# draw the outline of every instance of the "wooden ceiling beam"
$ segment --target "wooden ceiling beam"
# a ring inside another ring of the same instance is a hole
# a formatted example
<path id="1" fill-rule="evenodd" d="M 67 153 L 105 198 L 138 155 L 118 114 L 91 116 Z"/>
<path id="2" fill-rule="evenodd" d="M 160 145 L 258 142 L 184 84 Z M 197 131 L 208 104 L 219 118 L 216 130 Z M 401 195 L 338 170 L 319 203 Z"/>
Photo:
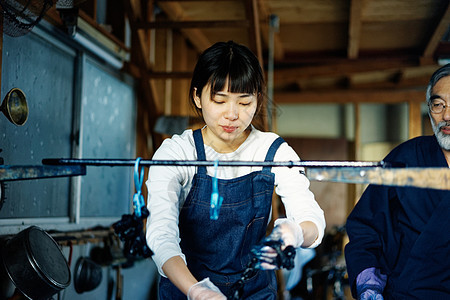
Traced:
<path id="1" fill-rule="evenodd" d="M 416 84 L 419 86 L 427 84 L 430 77 L 439 67 L 438 65 L 427 65 L 423 66 L 405 67 L 399 68 L 395 68 L 379 70 L 364 72 L 356 73 L 349 75 L 351 86 L 356 86 L 360 83 L 366 83 L 387 82 L 391 81 L 393 83 L 400 85 Z"/>
<path id="2" fill-rule="evenodd" d="M 422 83 L 424 80 L 426 85 L 428 82 L 432 75 L 439 67 L 439 65 L 435 64 L 431 65 L 427 65 L 412 67 L 403 68 L 401 71 L 400 77 L 398 79 L 398 83 L 416 82 L 420 79 Z"/>
<path id="3" fill-rule="evenodd" d="M 181 29 L 180 31 L 186 38 L 195 48 L 199 53 L 203 52 L 207 48 L 211 46 L 211 42 L 204 34 L 200 29 L 192 28 L 194 29 Z M 168 16 L 171 20 L 176 21 L 189 21 L 186 16 L 183 9 L 179 3 L 168 1 L 158 1 L 159 6 Z"/>
<path id="4" fill-rule="evenodd" d="M 420 91 L 416 89 L 387 89 L 385 90 L 378 89 L 374 90 L 338 90 L 326 91 L 322 90 L 314 91 L 274 93 L 274 102 L 277 104 L 297 104 L 308 103 L 321 104 L 332 103 L 336 104 L 359 103 L 392 103 L 415 102 L 420 102 L 425 101 L 425 91 Z"/>
<path id="5" fill-rule="evenodd" d="M 356 73 L 393 69 L 397 68 L 398 69 L 410 67 L 416 67 L 418 64 L 417 60 L 404 59 L 400 58 L 398 59 L 361 59 L 323 65 L 310 65 L 298 67 L 286 68 L 285 69 L 279 68 L 275 69 L 274 76 L 275 83 L 293 79 L 308 78 L 316 76 L 339 76 L 350 75 Z"/>
<path id="6" fill-rule="evenodd" d="M 249 27 L 249 20 L 220 20 L 218 21 L 167 21 L 145 22 L 140 22 L 137 24 L 138 28 L 143 29 L 163 29 L 170 28 L 174 29 L 193 28 L 215 28 L 219 27 L 222 28 L 245 27 Z"/>
<path id="7" fill-rule="evenodd" d="M 347 57 L 350 59 L 356 59 L 359 54 L 359 50 L 361 35 L 362 19 L 361 21 L 362 15 L 362 0 L 351 0 L 350 13 L 349 25 L 348 34 L 348 38 Z"/>
<path id="8" fill-rule="evenodd" d="M 414 87 L 425 89 L 432 74 L 440 66 L 436 65 L 422 66 L 398 68 L 398 67 L 379 70 L 365 71 L 348 74 L 341 74 L 317 76 L 298 78 L 287 80 L 283 83 L 278 81 L 279 86 L 296 83 L 300 91 L 304 91 L 321 88 L 326 89 L 352 88 L 353 89 L 382 89 L 397 88 L 402 89 Z"/>
<path id="9" fill-rule="evenodd" d="M 443 35 L 444 35 L 449 28 L 450 20 L 450 3 L 448 3 L 447 8 L 440 21 L 427 44 L 422 55 L 421 61 L 424 62 L 428 62 L 431 60 L 433 60 L 433 56 L 435 52 L 438 47 Z"/>

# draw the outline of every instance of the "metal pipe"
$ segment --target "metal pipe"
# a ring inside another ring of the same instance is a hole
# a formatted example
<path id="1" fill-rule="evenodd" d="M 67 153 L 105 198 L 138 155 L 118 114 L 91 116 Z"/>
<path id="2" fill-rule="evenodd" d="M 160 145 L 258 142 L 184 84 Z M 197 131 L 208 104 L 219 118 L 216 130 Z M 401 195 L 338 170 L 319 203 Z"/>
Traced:
<path id="1" fill-rule="evenodd" d="M 257 161 L 219 161 L 217 166 L 230 166 L 234 167 L 245 166 L 259 167 L 257 166 L 268 167 L 307 167 L 311 168 L 318 167 L 322 168 L 325 167 L 387 167 L 392 165 L 382 161 L 378 162 L 352 161 L 278 161 L 273 162 Z M 73 159 L 58 158 L 54 159 L 43 159 L 41 163 L 48 165 L 73 165 L 96 166 L 134 166 L 137 160 L 133 159 Z M 163 165 L 168 166 L 214 166 L 215 161 L 180 160 L 141 160 L 139 164 L 141 166 Z"/>
<path id="2" fill-rule="evenodd" d="M 271 131 L 273 130 L 273 84 L 274 62 L 274 38 L 275 32 L 278 32 L 279 28 L 279 19 L 277 15 L 272 14 L 269 18 L 269 41 L 268 46 L 269 44 L 268 59 L 268 76 L 267 85 L 268 93 L 267 91 L 268 99 L 267 105 L 268 117 L 268 130 Z"/>
<path id="3" fill-rule="evenodd" d="M 139 165 L 144 166 L 160 165 L 171 166 L 213 166 L 217 163 L 218 166 L 235 166 L 290 167 L 307 167 L 308 169 L 305 175 L 311 180 L 363 184 L 371 184 L 393 186 L 405 186 L 446 190 L 450 190 L 450 169 L 433 167 L 425 168 L 414 167 L 408 168 L 399 163 L 351 161 L 290 161 L 274 162 L 252 161 L 223 161 L 219 162 L 215 161 L 173 160 L 141 160 Z M 45 159 L 41 162 L 45 164 L 95 166 L 134 166 L 136 161 L 129 159 Z"/>

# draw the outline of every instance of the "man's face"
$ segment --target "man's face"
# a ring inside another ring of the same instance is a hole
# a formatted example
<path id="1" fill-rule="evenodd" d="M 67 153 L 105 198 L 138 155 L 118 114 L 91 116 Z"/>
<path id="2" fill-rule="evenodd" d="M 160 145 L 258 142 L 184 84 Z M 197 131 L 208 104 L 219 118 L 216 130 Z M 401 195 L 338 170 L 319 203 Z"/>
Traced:
<path id="1" fill-rule="evenodd" d="M 431 98 L 431 106 L 434 106 L 433 110 L 438 111 L 443 108 L 442 113 L 434 112 L 430 110 L 429 113 L 433 130 L 436 137 L 441 147 L 446 151 L 450 151 L 450 108 L 448 107 L 450 104 L 450 76 L 447 76 L 440 79 L 432 89 Z"/>

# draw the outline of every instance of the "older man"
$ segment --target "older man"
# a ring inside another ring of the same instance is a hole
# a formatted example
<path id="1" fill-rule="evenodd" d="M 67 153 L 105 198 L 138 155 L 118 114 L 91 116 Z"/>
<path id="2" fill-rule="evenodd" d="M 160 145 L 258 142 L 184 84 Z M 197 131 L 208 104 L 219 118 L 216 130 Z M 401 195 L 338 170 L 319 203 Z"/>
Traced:
<path id="1" fill-rule="evenodd" d="M 353 296 L 360 299 L 450 299 L 450 191 L 405 187 L 392 187 L 371 185 L 366 190 L 348 218 L 346 227 L 350 242 L 345 247 L 345 254 L 350 282 Z M 385 162 L 399 162 L 411 167 L 450 167 L 450 63 L 436 71 L 431 77 L 426 94 L 430 118 L 434 135 L 418 137 L 402 143 L 387 155 Z"/>

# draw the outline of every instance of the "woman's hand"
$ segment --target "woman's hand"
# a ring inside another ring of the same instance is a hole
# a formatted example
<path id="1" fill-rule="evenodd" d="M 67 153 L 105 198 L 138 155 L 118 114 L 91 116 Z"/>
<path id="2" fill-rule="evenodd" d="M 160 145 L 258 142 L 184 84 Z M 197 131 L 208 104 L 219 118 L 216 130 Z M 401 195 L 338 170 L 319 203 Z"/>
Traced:
<path id="1" fill-rule="evenodd" d="M 281 250 L 283 251 L 288 246 L 292 246 L 296 248 L 300 247 L 304 241 L 303 232 L 301 226 L 293 221 L 286 218 L 282 218 L 275 221 L 275 226 L 272 232 L 266 239 L 266 241 L 281 241 Z M 266 245 L 261 248 L 258 253 L 257 257 L 260 263 L 259 267 L 264 270 L 272 270 L 280 268 L 282 266 L 277 265 L 277 256 L 279 255 L 273 247 Z"/>
<path id="2" fill-rule="evenodd" d="M 275 226 L 272 234 L 280 237 L 283 242 L 282 250 L 290 245 L 296 248 L 300 247 L 304 241 L 303 231 L 301 226 L 297 223 L 289 219 L 285 218 L 276 219 L 274 224 Z"/>
<path id="3" fill-rule="evenodd" d="M 188 292 L 188 300 L 225 300 L 227 299 L 221 292 L 209 279 L 210 278 L 206 278 L 201 281 L 191 286 Z"/>

